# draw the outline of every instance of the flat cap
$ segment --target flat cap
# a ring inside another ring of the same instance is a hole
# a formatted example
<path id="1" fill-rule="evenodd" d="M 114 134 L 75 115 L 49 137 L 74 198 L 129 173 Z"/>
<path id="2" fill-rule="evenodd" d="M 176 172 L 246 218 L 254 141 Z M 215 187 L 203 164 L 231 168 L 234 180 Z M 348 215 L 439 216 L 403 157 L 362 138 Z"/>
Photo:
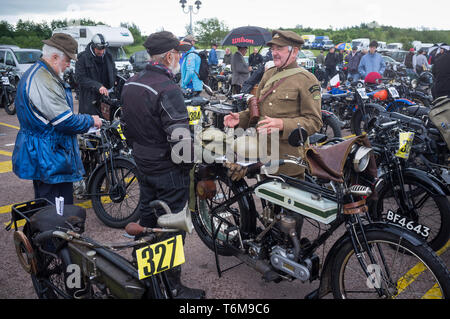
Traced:
<path id="1" fill-rule="evenodd" d="M 304 43 L 304 39 L 299 35 L 295 32 L 291 31 L 274 30 L 273 32 L 272 30 L 272 40 L 265 45 L 270 46 L 274 45 L 283 46 L 289 46 L 296 47 L 300 48 Z"/>
<path id="2" fill-rule="evenodd" d="M 144 44 L 144 46 L 147 50 L 150 55 L 155 55 L 164 53 L 169 51 L 173 49 L 184 52 L 189 50 L 193 46 L 189 43 L 179 41 L 177 37 L 173 33 L 166 31 L 160 31 L 162 32 L 157 32 L 150 35 L 148 37 Z"/>
<path id="3" fill-rule="evenodd" d="M 42 40 L 43 43 L 56 48 L 60 50 L 66 54 L 69 58 L 76 61 L 77 59 L 78 44 L 75 39 L 71 36 L 67 34 L 61 33 L 54 33 L 51 38 L 46 40 Z"/>

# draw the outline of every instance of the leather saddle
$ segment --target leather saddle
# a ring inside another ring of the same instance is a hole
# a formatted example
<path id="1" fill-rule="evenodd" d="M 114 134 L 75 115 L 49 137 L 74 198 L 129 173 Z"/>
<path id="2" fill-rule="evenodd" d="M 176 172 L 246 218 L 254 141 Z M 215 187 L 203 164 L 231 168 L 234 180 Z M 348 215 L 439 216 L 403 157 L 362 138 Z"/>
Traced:
<path id="1" fill-rule="evenodd" d="M 370 143 L 366 135 L 363 135 L 349 139 L 340 143 L 327 146 L 321 146 L 317 147 L 313 146 L 305 149 L 305 158 L 309 165 L 311 175 L 321 179 L 339 182 L 343 182 L 344 172 L 344 166 L 354 144 L 371 147 Z M 368 171 L 373 177 L 377 177 L 377 169 L 374 155 L 372 154 L 370 159 Z"/>
<path id="2" fill-rule="evenodd" d="M 86 218 L 86 210 L 78 206 L 72 205 L 64 205 L 63 216 L 57 214 L 55 206 L 51 205 L 44 208 L 38 212 L 33 215 L 30 219 L 31 223 L 31 227 L 33 231 L 42 232 L 53 230 L 59 230 L 59 228 L 69 229 L 71 230 L 78 229 L 77 233 L 82 233 L 84 230 L 84 226 Z"/>

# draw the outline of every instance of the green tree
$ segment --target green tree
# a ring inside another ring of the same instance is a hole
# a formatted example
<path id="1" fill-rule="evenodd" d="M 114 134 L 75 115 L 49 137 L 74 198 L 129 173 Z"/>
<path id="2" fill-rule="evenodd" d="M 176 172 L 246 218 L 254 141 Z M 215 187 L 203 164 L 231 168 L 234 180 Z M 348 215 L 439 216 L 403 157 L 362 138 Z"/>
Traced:
<path id="1" fill-rule="evenodd" d="M 194 29 L 200 44 L 205 46 L 209 46 L 213 43 L 217 43 L 220 44 L 224 37 L 228 34 L 229 30 L 228 26 L 223 22 L 218 20 L 217 18 L 212 18 L 210 19 L 206 19 L 196 22 Z"/>

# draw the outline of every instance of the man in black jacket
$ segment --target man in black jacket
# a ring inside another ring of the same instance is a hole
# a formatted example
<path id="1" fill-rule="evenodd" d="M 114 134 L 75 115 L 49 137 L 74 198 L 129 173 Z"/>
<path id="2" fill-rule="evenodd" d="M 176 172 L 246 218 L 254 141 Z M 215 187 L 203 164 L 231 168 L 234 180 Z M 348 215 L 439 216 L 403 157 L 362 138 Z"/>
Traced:
<path id="1" fill-rule="evenodd" d="M 165 212 L 161 209 L 154 211 L 149 204 L 155 200 L 165 201 L 173 213 L 179 213 L 187 208 L 190 181 L 189 172 L 193 162 L 193 142 L 190 134 L 188 113 L 184 101 L 183 93 L 174 80 L 174 74 L 178 73 L 180 68 L 179 61 L 182 53 L 187 51 L 192 47 L 188 42 L 180 42 L 171 32 L 161 31 L 150 35 L 144 44 L 150 56 L 150 62 L 143 71 L 130 78 L 125 84 L 122 92 L 124 133 L 133 150 L 133 155 L 139 170 L 141 226 L 153 228 L 157 226 L 157 219 Z M 198 299 L 204 296 L 204 290 L 188 288 L 182 285 L 180 280 L 181 268 L 176 267 L 166 272 L 170 283 L 174 290 L 175 298 L 186 299 Z M 178 154 L 181 148 L 184 154 Z M 181 234 L 185 236 L 184 230 Z"/>
<path id="2" fill-rule="evenodd" d="M 339 62 L 339 57 L 335 52 L 335 47 L 331 47 L 325 59 L 325 72 L 326 70 L 325 79 L 323 86 L 324 88 L 327 87 L 328 81 L 333 78 L 333 77 L 337 72 L 336 67 Z"/>
<path id="3" fill-rule="evenodd" d="M 79 54 L 75 67 L 75 78 L 79 85 L 80 90 L 79 101 L 79 113 L 84 114 L 98 115 L 101 116 L 99 97 L 102 95 L 108 96 L 108 90 L 114 87 L 117 70 L 111 54 L 107 51 L 108 43 L 102 34 L 96 34 L 92 39 L 91 43 L 86 47 L 85 51 Z"/>
<path id="4" fill-rule="evenodd" d="M 434 85 L 432 89 L 432 94 L 435 99 L 442 96 L 450 95 L 450 51 L 445 51 L 445 53 L 438 55 L 433 66 L 432 71 L 434 78 Z"/>

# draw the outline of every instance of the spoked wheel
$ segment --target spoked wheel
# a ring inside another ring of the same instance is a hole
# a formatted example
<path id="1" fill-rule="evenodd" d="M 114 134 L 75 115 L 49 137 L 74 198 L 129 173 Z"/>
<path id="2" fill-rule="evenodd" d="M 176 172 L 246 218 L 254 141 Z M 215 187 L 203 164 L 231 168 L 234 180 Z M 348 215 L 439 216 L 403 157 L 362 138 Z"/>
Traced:
<path id="1" fill-rule="evenodd" d="M 239 193 L 239 183 L 232 183 L 228 176 L 220 176 L 216 182 L 216 187 L 217 191 L 215 196 L 211 199 L 202 200 L 197 197 L 196 214 L 192 215 L 193 224 L 196 231 L 200 238 L 209 249 L 214 250 L 214 238 L 215 238 L 217 249 L 219 255 L 228 256 L 232 255 L 233 249 L 225 245 L 225 243 L 236 245 L 238 248 L 239 242 L 239 228 L 241 220 L 240 212 L 247 205 L 245 197 L 240 199 L 238 202 L 226 207 L 217 214 L 219 217 L 212 217 L 211 212 L 217 206 Z M 223 223 L 222 219 L 228 221 Z M 243 180 L 240 183 L 245 183 Z"/>
<path id="2" fill-rule="evenodd" d="M 105 166 L 95 175 L 90 191 L 94 210 L 99 219 L 106 225 L 113 228 L 124 228 L 128 223 L 138 221 L 140 212 L 139 210 L 140 192 L 137 167 L 131 162 L 123 160 L 114 160 L 114 171 L 109 170 L 107 176 Z M 111 184 L 111 177 L 112 173 L 116 176 L 117 180 L 115 184 Z"/>
<path id="3" fill-rule="evenodd" d="M 366 233 L 368 245 L 363 244 L 363 238 L 359 235 L 359 243 L 366 273 L 356 255 L 350 240 L 349 239 L 336 256 L 332 271 L 332 290 L 335 298 L 341 298 L 370 299 L 374 298 L 397 299 L 435 299 L 448 298 L 450 294 L 450 274 L 446 266 L 426 244 L 416 246 L 408 240 L 390 232 L 379 230 L 373 230 Z M 369 250 L 375 262 L 370 261 Z"/>
<path id="4" fill-rule="evenodd" d="M 405 177 L 403 187 L 399 185 L 394 185 L 386 183 L 378 192 L 379 197 L 378 201 L 374 204 L 374 217 L 379 220 L 390 222 L 395 222 L 408 229 L 425 238 L 432 249 L 436 251 L 443 247 L 449 241 L 450 231 L 450 204 L 446 196 L 435 195 L 419 182 Z M 395 216 L 396 215 L 406 217 L 405 221 Z"/>
<path id="5" fill-rule="evenodd" d="M 368 130 L 368 125 L 371 119 L 378 116 L 384 109 L 382 106 L 375 104 L 365 104 L 365 113 L 359 108 L 353 115 L 351 121 L 351 129 L 352 133 L 358 136 L 362 135 L 362 134 Z"/>
<path id="6" fill-rule="evenodd" d="M 39 299 L 66 299 L 72 297 L 67 292 L 65 282 L 66 284 L 66 275 L 65 277 L 66 265 L 61 258 L 50 255 L 39 253 L 38 262 L 38 270 L 37 274 L 31 274 L 33 286 Z"/>
<path id="7" fill-rule="evenodd" d="M 323 134 L 328 135 L 327 133 L 329 128 L 330 128 L 332 133 L 332 137 L 342 137 L 341 124 L 339 120 L 336 116 L 326 116 L 322 115 L 323 126 L 320 130 L 320 133 Z"/>
<path id="8" fill-rule="evenodd" d="M 6 97 L 5 95 L 3 98 L 3 103 L 6 113 L 10 115 L 14 115 L 16 113 L 16 109 L 14 101 L 15 95 L 15 91 L 11 90 L 7 90 L 6 94 L 9 95 Z"/>

